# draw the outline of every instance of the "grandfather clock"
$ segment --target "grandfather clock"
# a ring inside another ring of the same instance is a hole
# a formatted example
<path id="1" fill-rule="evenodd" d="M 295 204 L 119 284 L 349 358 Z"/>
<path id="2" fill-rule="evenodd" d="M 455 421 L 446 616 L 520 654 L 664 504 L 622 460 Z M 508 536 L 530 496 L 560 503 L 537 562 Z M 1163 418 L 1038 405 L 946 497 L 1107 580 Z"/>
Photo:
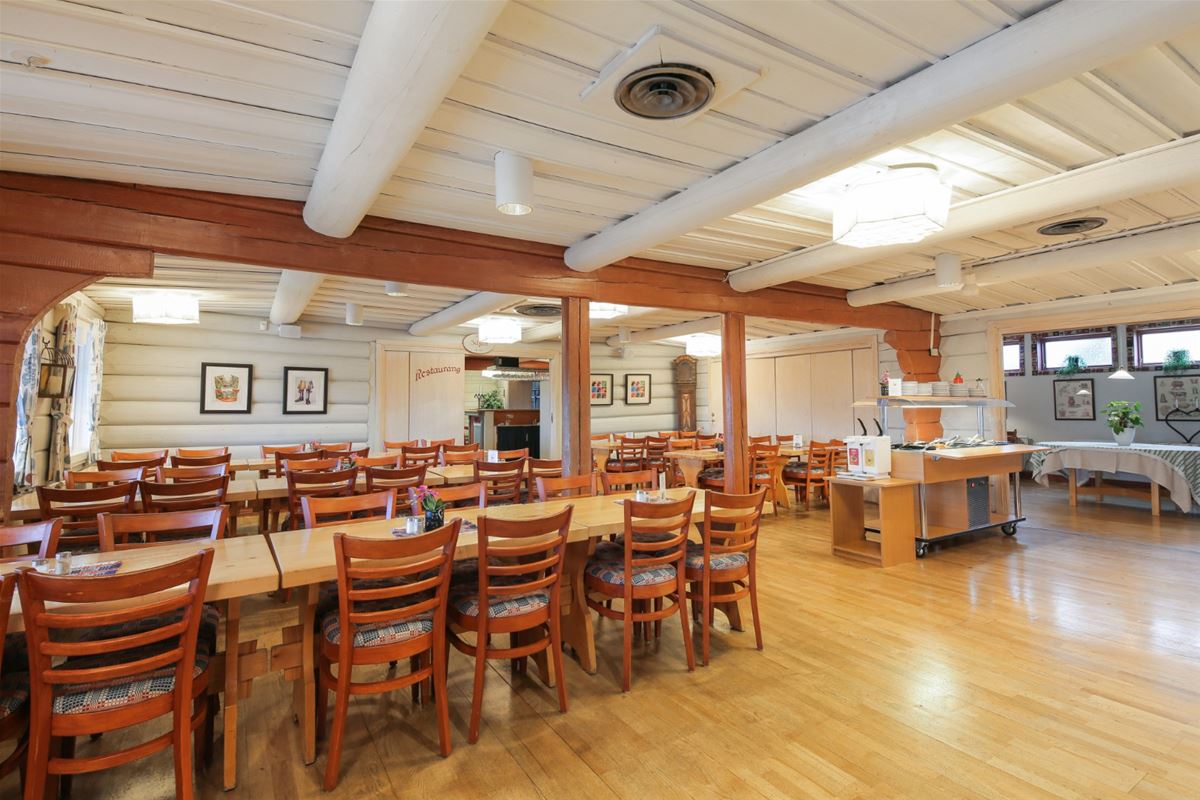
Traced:
<path id="1" fill-rule="evenodd" d="M 697 431 L 696 395 L 697 387 L 697 360 L 693 357 L 685 355 L 673 359 L 675 394 L 678 425 L 679 431 Z"/>

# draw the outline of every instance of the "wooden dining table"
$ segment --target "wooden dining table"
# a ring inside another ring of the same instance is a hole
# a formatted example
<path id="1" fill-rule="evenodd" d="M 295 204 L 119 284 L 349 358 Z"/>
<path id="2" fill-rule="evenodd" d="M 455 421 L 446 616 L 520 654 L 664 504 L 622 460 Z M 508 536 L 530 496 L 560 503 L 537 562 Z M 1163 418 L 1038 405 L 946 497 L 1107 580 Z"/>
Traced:
<path id="1" fill-rule="evenodd" d="M 103 553 L 74 554 L 71 560 L 72 567 L 103 562 L 121 561 L 117 574 L 124 574 L 177 561 L 207 547 L 214 549 L 214 557 L 205 594 L 205 601 L 220 604 L 225 628 L 225 649 L 210 662 L 210 685 L 224 693 L 223 738 L 223 784 L 227 791 L 237 786 L 238 703 L 240 699 L 249 696 L 253 679 L 267 673 L 269 669 L 268 650 L 257 648 L 257 640 L 241 641 L 240 636 L 241 602 L 244 597 L 276 591 L 279 587 L 280 574 L 266 538 L 261 536 L 246 536 L 215 540 L 197 540 Z M 14 594 L 9 626 L 9 633 L 24 631 L 19 595 Z M 33 563 L 30 559 L 0 563 L 0 574 L 6 574 Z M 107 610 L 130 604 L 115 602 L 111 604 L 89 604 L 83 611 Z"/>
<path id="2" fill-rule="evenodd" d="M 231 524 L 236 530 L 236 517 L 240 509 L 256 501 L 258 497 L 258 488 L 254 479 L 245 479 L 243 480 L 231 480 L 226 495 L 226 502 L 231 504 Z M 11 518 L 18 522 L 29 522 L 41 519 L 40 509 L 36 492 L 27 492 L 13 498 L 11 506 Z"/>

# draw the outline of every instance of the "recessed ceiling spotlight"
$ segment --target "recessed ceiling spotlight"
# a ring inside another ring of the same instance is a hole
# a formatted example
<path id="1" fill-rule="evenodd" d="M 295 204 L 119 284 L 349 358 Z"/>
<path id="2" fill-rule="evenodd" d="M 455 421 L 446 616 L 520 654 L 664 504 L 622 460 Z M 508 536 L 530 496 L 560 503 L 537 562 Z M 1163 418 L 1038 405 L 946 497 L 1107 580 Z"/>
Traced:
<path id="1" fill-rule="evenodd" d="M 1048 236 L 1059 236 L 1079 234 L 1094 230 L 1106 224 L 1108 219 L 1100 217 L 1083 217 L 1059 221 L 1047 224 L 1037 229 L 1038 234 Z"/>
<path id="2" fill-rule="evenodd" d="M 386 295 L 392 297 L 403 297 L 408 296 L 407 288 L 405 284 L 397 281 L 386 281 L 384 290 Z"/>
<path id="3" fill-rule="evenodd" d="M 532 303 L 518 306 L 513 309 L 517 314 L 524 316 L 538 318 L 556 318 L 561 317 L 561 308 L 559 305 L 546 303 Z"/>
<path id="4" fill-rule="evenodd" d="M 614 98 L 620 108 L 630 114 L 644 119 L 661 120 L 678 119 L 695 113 L 709 104 L 715 93 L 716 85 L 712 75 L 704 69 L 689 64 L 656 64 L 636 70 L 622 79 L 615 89 Z"/>

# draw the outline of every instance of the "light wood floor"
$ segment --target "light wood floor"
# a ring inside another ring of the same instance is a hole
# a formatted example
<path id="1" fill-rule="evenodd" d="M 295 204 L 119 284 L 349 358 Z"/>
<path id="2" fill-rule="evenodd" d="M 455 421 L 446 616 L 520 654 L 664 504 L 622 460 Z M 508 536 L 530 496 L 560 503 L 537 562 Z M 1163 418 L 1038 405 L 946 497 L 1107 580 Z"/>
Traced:
<path id="1" fill-rule="evenodd" d="M 760 547 L 765 651 L 754 651 L 752 633 L 730 633 L 719 619 L 712 665 L 687 674 L 678 624 L 667 624 L 661 642 L 636 652 L 633 692 L 619 693 L 620 628 L 600 625 L 601 671 L 592 677 L 568 661 L 571 711 L 559 715 L 552 692 L 498 664 L 489 671 L 482 738 L 472 747 L 464 741 L 471 675 L 466 657 L 452 655 L 450 683 L 455 750 L 448 760 L 437 757 L 433 711 L 412 706 L 406 694 L 353 701 L 341 785 L 330 797 L 347 798 L 763 798 L 1200 798 L 1200 520 L 1085 502 L 1072 513 L 1062 492 L 1030 487 L 1026 494 L 1027 523 L 1013 540 L 994 534 L 936 551 L 918 563 L 885 571 L 835 559 L 828 554 L 827 512 L 786 511 L 764 527 Z M 303 767 L 289 707 L 290 691 L 275 674 L 258 682 L 242 708 L 241 785 L 232 795 L 262 800 L 319 796 L 323 749 L 315 766 Z M 170 756 L 164 753 L 135 765 L 76 780 L 76 799 L 167 798 L 172 793 Z M 265 598 L 244 612 L 264 640 L 275 641 L 279 625 L 292 622 L 291 610 Z M 202 797 L 221 798 L 219 758 L 199 790 Z M 0 785 L 0 797 L 16 790 L 12 779 Z"/>

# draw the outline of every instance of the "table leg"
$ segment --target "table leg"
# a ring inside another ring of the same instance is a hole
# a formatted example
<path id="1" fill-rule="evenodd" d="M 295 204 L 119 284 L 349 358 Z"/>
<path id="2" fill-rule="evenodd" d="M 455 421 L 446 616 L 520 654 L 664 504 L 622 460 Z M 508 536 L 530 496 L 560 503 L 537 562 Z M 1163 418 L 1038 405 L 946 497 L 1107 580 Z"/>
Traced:
<path id="1" fill-rule="evenodd" d="M 239 682 L 239 658 L 240 598 L 232 598 L 226 602 L 224 697 L 223 726 L 223 784 L 226 792 L 237 787 L 237 737 Z"/>
<path id="2" fill-rule="evenodd" d="M 698 477 L 704 463 L 701 459 L 683 458 L 677 459 L 682 475 L 683 473 L 684 482 L 687 487 L 698 488 Z"/>
<path id="3" fill-rule="evenodd" d="M 1097 502 L 1103 502 L 1103 474 L 1100 470 L 1093 471 L 1094 479 L 1094 483 L 1096 491 L 1096 498 Z"/>
<path id="4" fill-rule="evenodd" d="M 591 546 L 589 541 L 568 542 L 565 553 L 562 579 L 564 583 L 563 590 L 569 596 L 562 609 L 561 628 L 563 642 L 573 648 L 581 666 L 586 672 L 594 674 L 598 670 L 592 614 L 586 603 L 586 592 L 584 584 L 584 572 Z"/>
<path id="5" fill-rule="evenodd" d="M 313 584 L 296 591 L 299 622 L 301 629 L 301 673 L 293 688 L 293 708 L 301 727 L 304 764 L 313 764 L 316 759 L 316 658 L 314 628 L 315 613 L 319 594 L 319 585 Z"/>
<path id="6" fill-rule="evenodd" d="M 1067 475 L 1068 485 L 1069 507 L 1077 507 L 1078 492 L 1077 487 L 1077 471 L 1073 468 L 1066 469 Z"/>
<path id="7" fill-rule="evenodd" d="M 1152 479 L 1150 484 L 1151 510 L 1152 516 L 1156 517 L 1160 516 L 1160 504 L 1161 500 L 1160 491 L 1160 486 Z"/>

